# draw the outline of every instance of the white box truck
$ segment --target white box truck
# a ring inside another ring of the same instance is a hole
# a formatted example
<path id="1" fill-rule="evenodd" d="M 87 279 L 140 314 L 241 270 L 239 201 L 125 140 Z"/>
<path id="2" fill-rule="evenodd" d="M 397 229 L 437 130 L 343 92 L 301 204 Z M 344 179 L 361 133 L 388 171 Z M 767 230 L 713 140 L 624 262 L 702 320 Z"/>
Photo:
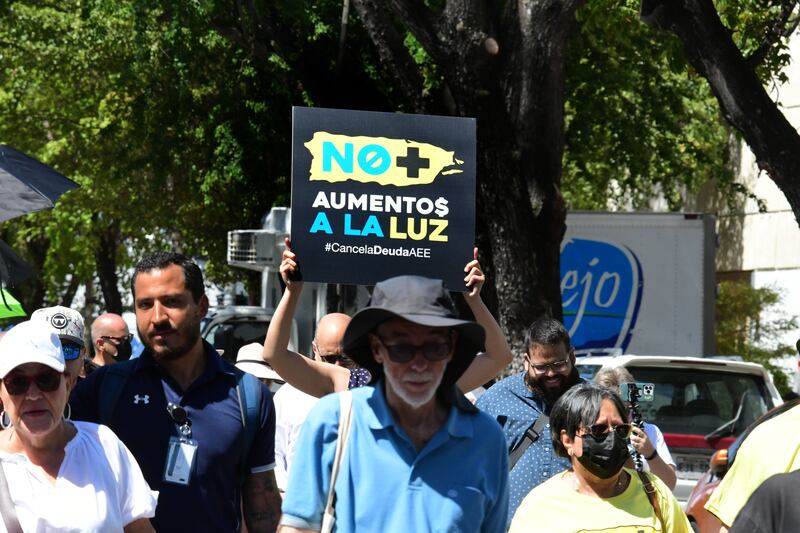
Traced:
<path id="1" fill-rule="evenodd" d="M 714 217 L 706 214 L 669 213 L 569 212 L 566 220 L 567 228 L 561 251 L 561 285 L 564 322 L 577 349 L 586 350 L 612 349 L 618 353 L 699 356 L 714 354 L 715 258 L 716 241 Z"/>

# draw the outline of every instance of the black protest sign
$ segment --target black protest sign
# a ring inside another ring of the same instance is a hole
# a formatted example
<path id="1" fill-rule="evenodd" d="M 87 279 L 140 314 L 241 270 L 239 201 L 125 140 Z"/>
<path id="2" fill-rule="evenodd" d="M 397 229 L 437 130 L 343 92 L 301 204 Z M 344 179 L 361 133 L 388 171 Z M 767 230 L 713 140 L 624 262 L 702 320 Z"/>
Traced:
<path id="1" fill-rule="evenodd" d="M 393 276 L 410 274 L 442 279 L 450 290 L 465 291 L 463 267 L 472 259 L 475 218 L 475 119 L 296 107 L 293 111 L 292 192 L 291 236 L 293 250 L 297 253 L 303 278 L 308 281 L 370 285 Z"/>

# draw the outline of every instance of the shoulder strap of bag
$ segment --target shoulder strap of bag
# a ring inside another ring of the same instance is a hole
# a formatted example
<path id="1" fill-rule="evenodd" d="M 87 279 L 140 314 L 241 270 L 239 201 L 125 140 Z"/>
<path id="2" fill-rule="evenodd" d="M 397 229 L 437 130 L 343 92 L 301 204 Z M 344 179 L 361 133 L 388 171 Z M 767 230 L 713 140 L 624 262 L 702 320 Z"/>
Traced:
<path id="1" fill-rule="evenodd" d="M 331 478 L 328 491 L 326 505 L 323 515 L 320 533 L 331 533 L 335 520 L 335 483 L 338 476 L 339 469 L 348 443 L 351 425 L 352 405 L 352 394 L 350 390 L 339 393 L 340 411 L 338 433 L 334 459 L 331 472 Z"/>
<path id="2" fill-rule="evenodd" d="M 119 362 L 109 366 L 104 376 L 100 387 L 99 410 L 99 423 L 108 425 L 112 417 L 117 402 L 127 380 L 129 376 L 133 371 L 136 361 L 130 359 L 129 361 Z"/>
<path id="3" fill-rule="evenodd" d="M 647 475 L 641 471 L 636 471 L 641 480 L 650 503 L 654 510 L 656 516 L 663 530 L 664 524 L 661 512 L 657 491 L 655 487 Z"/>
<path id="4" fill-rule="evenodd" d="M 22 529 L 17 516 L 14 504 L 11 498 L 9 489 L 2 464 L 0 461 L 0 512 L 6 529 L 8 533 L 23 533 Z"/>
<path id="5" fill-rule="evenodd" d="M 254 375 L 245 372 L 237 376 L 237 396 L 239 404 L 244 435 L 243 436 L 242 471 L 240 476 L 243 482 L 247 474 L 247 458 L 254 442 L 259 426 L 259 417 L 261 405 L 261 394 L 260 383 Z"/>
<path id="6" fill-rule="evenodd" d="M 549 416 L 542 413 L 526 431 L 522 439 L 509 453 L 509 471 L 511 471 L 525 452 L 533 443 L 537 441 L 540 436 L 543 429 L 549 421 Z"/>

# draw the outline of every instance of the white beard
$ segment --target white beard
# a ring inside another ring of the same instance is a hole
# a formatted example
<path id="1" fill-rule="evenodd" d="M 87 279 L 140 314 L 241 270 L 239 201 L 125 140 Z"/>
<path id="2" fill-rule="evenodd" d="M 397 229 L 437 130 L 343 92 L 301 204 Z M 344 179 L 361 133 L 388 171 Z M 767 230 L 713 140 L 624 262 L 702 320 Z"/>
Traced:
<path id="1" fill-rule="evenodd" d="M 387 384 L 398 397 L 412 408 L 417 409 L 429 403 L 435 395 L 444 375 L 443 371 L 436 375 L 432 372 L 427 372 L 416 374 L 417 377 L 421 377 L 425 379 L 432 378 L 429 390 L 425 392 L 423 396 L 411 395 L 403 386 L 402 381 L 394 376 L 384 368 L 384 374 Z"/>

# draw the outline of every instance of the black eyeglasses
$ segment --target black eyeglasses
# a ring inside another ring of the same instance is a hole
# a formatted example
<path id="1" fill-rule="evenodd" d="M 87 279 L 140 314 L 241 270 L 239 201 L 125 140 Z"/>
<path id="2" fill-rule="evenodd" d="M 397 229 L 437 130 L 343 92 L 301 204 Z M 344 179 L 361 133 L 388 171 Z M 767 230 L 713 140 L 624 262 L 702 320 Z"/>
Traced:
<path id="1" fill-rule="evenodd" d="M 51 369 L 42 371 L 35 375 L 11 374 L 3 378 L 3 382 L 9 394 L 15 396 L 25 394 L 29 389 L 32 382 L 35 382 L 38 389 L 43 392 L 53 392 L 59 388 L 61 381 L 62 373 Z"/>
<path id="2" fill-rule="evenodd" d="M 604 441 L 609 434 L 613 431 L 617 434 L 617 436 L 623 439 L 627 439 L 631 435 L 632 428 L 631 424 L 625 423 L 614 426 L 609 426 L 601 424 L 595 424 L 588 428 L 585 428 L 583 436 L 590 435 L 598 442 Z"/>
<path id="3" fill-rule="evenodd" d="M 545 374 L 551 369 L 556 373 L 561 373 L 566 371 L 569 367 L 570 362 L 568 358 L 563 360 L 551 363 L 537 364 L 530 363 L 530 367 L 533 369 L 536 374 Z"/>
<path id="4" fill-rule="evenodd" d="M 334 364 L 343 360 L 344 356 L 340 354 L 334 353 L 328 354 L 317 354 L 320 360 L 327 363 Z"/>
<path id="5" fill-rule="evenodd" d="M 125 342 L 131 342 L 133 338 L 133 334 L 128 333 L 130 334 L 123 336 L 116 337 L 118 336 L 100 336 L 101 339 L 106 340 L 113 340 L 117 345 L 121 344 Z"/>
<path id="6" fill-rule="evenodd" d="M 451 349 L 451 342 L 430 342 L 419 345 L 414 345 L 406 343 L 392 344 L 387 344 L 384 339 L 377 335 L 376 336 L 381 343 L 385 347 L 390 360 L 397 363 L 407 363 L 413 360 L 418 351 L 422 353 L 425 359 L 431 362 L 435 362 L 443 360 L 449 356 Z"/>

